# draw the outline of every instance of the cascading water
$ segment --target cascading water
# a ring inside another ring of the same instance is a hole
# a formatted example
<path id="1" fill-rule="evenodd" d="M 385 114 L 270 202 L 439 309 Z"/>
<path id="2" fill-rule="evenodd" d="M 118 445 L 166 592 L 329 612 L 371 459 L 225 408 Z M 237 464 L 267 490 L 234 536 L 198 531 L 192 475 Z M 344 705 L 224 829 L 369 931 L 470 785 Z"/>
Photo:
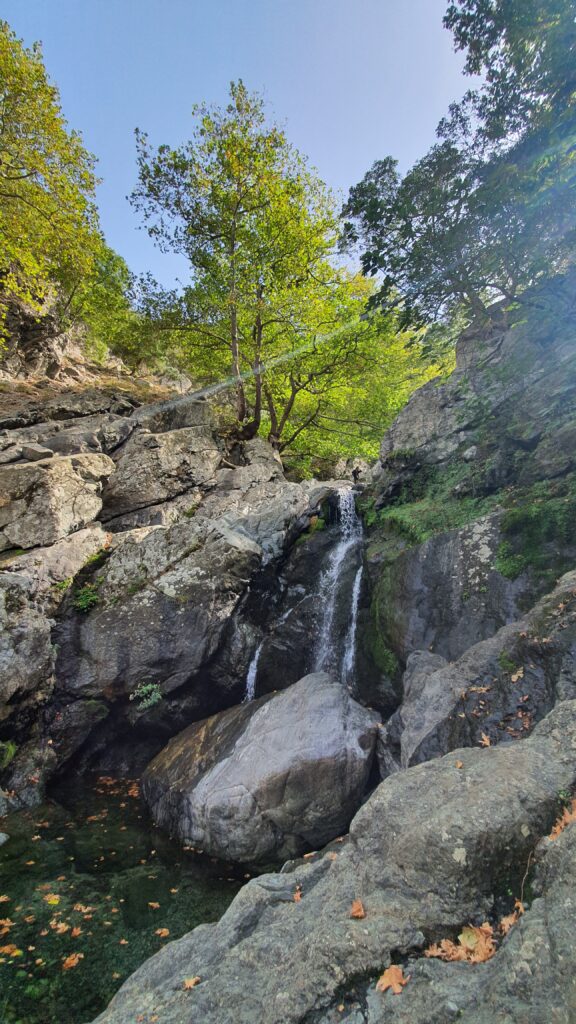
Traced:
<path id="1" fill-rule="evenodd" d="M 363 535 L 361 522 L 356 512 L 354 493 L 351 487 L 343 488 L 337 492 L 338 532 L 330 547 L 325 547 L 315 584 L 288 588 L 284 595 L 284 610 L 268 619 L 264 634 L 255 649 L 246 675 L 244 701 L 252 701 L 256 695 L 263 653 L 267 664 L 270 665 L 270 650 L 280 639 L 280 646 L 289 656 L 290 648 L 291 623 L 296 623 L 296 635 L 292 634 L 291 642 L 299 645 L 293 650 L 300 653 L 301 674 L 325 670 L 348 686 L 354 685 L 357 622 L 362 580 Z M 302 637 L 302 626 L 297 625 L 303 621 L 307 623 L 306 637 Z M 303 605 L 307 612 L 297 611 Z"/>
<path id="2" fill-rule="evenodd" d="M 354 493 L 351 488 L 338 491 L 338 503 L 341 537 L 330 553 L 328 564 L 320 578 L 317 594 L 317 599 L 321 610 L 318 625 L 318 638 L 313 667 L 313 671 L 326 671 L 348 682 L 354 667 L 356 627 L 362 571 L 361 559 L 362 553 L 362 524 L 356 512 Z M 349 564 L 357 565 L 353 586 L 349 587 Z M 349 623 L 346 631 L 342 629 L 343 622 Z"/>

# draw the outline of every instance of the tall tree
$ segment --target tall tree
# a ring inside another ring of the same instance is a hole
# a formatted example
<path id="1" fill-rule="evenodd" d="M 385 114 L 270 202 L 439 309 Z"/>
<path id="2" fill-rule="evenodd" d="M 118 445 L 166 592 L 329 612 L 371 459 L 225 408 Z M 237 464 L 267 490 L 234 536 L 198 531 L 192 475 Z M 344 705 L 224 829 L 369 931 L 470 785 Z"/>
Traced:
<path id="1" fill-rule="evenodd" d="M 48 80 L 39 45 L 27 50 L 5 22 L 0 22 L 0 323 L 4 320 L 7 308 L 13 301 L 23 301 L 39 312 L 52 284 L 71 290 L 82 276 L 90 273 L 102 244 L 94 201 L 95 182 L 93 158 L 84 147 L 78 133 L 69 130 L 62 114 L 57 88 Z"/>
<path id="2" fill-rule="evenodd" d="M 240 82 L 231 84 L 229 104 L 224 108 L 195 107 L 192 140 L 175 150 L 164 144 L 154 151 L 145 133 L 137 132 L 139 181 L 131 196 L 134 206 L 142 213 L 149 233 L 161 249 L 184 253 L 190 264 L 191 280 L 181 294 L 149 291 L 146 308 L 158 325 L 180 339 L 180 347 L 196 377 L 211 380 L 231 376 L 236 396 L 236 412 L 240 436 L 248 438 L 256 434 L 265 418 L 271 441 L 281 446 L 290 435 L 289 424 L 305 393 L 318 399 L 308 416 L 311 423 L 333 376 L 352 364 L 361 341 L 373 328 L 359 319 L 364 304 L 345 274 L 336 270 L 330 260 L 337 243 L 338 221 L 334 202 L 328 190 L 289 144 L 280 128 L 266 123 L 262 101 Z"/>

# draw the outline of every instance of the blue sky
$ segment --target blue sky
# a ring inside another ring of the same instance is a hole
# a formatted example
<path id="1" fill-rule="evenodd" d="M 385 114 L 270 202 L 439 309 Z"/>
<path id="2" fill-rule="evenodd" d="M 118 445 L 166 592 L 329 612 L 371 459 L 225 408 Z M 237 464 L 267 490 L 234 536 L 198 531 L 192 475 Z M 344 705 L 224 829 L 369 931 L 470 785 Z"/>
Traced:
<path id="1" fill-rule="evenodd" d="M 285 125 L 290 141 L 306 154 L 327 183 L 344 194 L 377 159 L 392 153 L 405 171 L 433 142 L 435 126 L 451 100 L 459 98 L 467 84 L 461 73 L 462 57 L 453 52 L 451 35 L 441 27 L 447 0 L 3 0 L 1 15 L 27 44 L 41 40 L 47 69 L 60 90 L 63 109 L 70 125 L 82 131 L 86 145 L 99 158 L 98 173 L 103 180 L 98 197 L 102 223 L 107 239 L 137 273 L 150 270 L 166 285 L 185 269 L 180 261 L 155 250 L 125 198 L 136 179 L 134 127 L 145 129 L 155 143 L 179 144 L 190 135 L 190 108 L 198 101 L 224 103 L 230 79 L 243 78 L 249 88 L 263 93 L 273 116 Z"/>

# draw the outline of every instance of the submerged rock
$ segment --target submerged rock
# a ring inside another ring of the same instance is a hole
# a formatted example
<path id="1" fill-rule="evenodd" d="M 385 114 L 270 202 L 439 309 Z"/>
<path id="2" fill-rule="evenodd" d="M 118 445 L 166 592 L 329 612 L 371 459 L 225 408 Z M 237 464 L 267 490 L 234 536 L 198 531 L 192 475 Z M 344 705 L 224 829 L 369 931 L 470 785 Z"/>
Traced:
<path id="1" fill-rule="evenodd" d="M 257 862 L 293 856 L 325 843 L 345 830 L 365 791 L 375 744 L 378 716 L 355 703 L 344 688 L 325 673 L 310 674 L 283 692 L 229 709 L 185 730 L 171 741 L 146 770 L 141 787 L 155 821 L 185 842 L 228 861 Z"/>

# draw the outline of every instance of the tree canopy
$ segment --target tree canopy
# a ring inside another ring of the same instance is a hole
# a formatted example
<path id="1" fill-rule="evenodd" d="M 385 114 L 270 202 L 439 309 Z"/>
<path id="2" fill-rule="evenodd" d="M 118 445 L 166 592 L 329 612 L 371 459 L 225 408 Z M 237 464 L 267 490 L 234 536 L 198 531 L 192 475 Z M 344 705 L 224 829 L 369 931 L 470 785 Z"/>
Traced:
<path id="1" fill-rule="evenodd" d="M 229 377 L 235 392 L 235 412 L 241 437 L 252 437 L 263 426 L 270 440 L 281 449 L 293 444 L 300 434 L 318 421 L 334 393 L 369 371 L 377 350 L 391 332 L 383 317 L 362 318 L 370 289 L 366 281 L 337 267 L 333 259 L 338 239 L 338 211 L 331 193 L 288 142 L 282 130 L 266 122 L 262 101 L 239 82 L 231 85 L 229 104 L 223 109 L 195 107 L 192 140 L 176 149 L 163 145 L 154 151 L 144 133 L 137 132 L 139 179 L 131 200 L 142 214 L 150 234 L 160 247 L 185 254 L 190 264 L 190 280 L 181 292 L 165 293 L 149 281 L 142 304 L 157 331 L 166 331 L 196 377 L 208 382 Z"/>
<path id="2" fill-rule="evenodd" d="M 95 187 L 94 160 L 84 147 L 78 133 L 69 130 L 61 111 L 57 88 L 49 82 L 38 44 L 27 50 L 4 22 L 0 22 L 0 311 L 4 316 L 10 301 L 21 300 L 39 311 L 52 282 L 71 289 L 78 279 L 89 274 L 102 244 L 94 201 Z"/>
<path id="3" fill-rule="evenodd" d="M 363 271 L 381 278 L 379 301 L 386 307 L 401 307 L 404 323 L 434 323 L 464 314 L 467 319 L 488 313 L 488 308 L 501 298 L 508 304 L 542 276 L 561 270 L 574 259 L 575 233 L 576 151 L 574 147 L 576 63 L 576 7 L 573 0 L 460 0 L 449 5 L 444 23 L 454 31 L 456 47 L 467 50 L 466 70 L 471 74 L 485 73 L 485 83 L 453 106 L 438 128 L 439 141 L 402 179 L 391 156 L 377 162 L 358 185 L 352 188 L 343 209 L 345 245 L 360 247 Z"/>

